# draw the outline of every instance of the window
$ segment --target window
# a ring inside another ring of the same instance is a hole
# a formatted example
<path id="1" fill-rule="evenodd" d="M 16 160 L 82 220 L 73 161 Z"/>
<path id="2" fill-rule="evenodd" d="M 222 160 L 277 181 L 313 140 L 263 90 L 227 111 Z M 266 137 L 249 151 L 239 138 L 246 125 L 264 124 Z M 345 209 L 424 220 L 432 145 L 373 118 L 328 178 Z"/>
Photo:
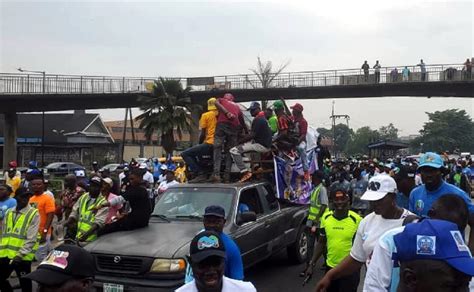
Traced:
<path id="1" fill-rule="evenodd" d="M 240 196 L 239 203 L 239 209 L 241 204 L 245 204 L 247 206 L 249 211 L 252 211 L 256 213 L 257 217 L 263 214 L 263 210 L 262 205 L 259 198 L 259 194 L 257 188 L 253 187 L 252 188 L 246 189 L 242 191 Z"/>
<path id="2" fill-rule="evenodd" d="M 278 202 L 276 197 L 275 196 L 275 192 L 272 186 L 268 184 L 265 184 L 265 185 L 261 187 L 262 193 L 264 196 L 268 204 L 269 210 L 271 212 L 272 212 L 278 209 Z"/>

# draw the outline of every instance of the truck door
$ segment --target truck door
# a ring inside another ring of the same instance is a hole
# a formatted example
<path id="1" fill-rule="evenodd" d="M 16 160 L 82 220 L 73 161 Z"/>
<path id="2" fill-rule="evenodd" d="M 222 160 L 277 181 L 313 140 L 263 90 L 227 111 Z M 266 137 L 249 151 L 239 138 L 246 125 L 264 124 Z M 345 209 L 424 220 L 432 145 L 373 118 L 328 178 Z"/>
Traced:
<path id="1" fill-rule="evenodd" d="M 251 186 L 251 187 L 244 189 L 240 192 L 238 208 L 245 207 L 244 209 L 255 212 L 257 216 L 257 220 L 254 222 L 247 222 L 238 227 L 234 234 L 234 238 L 240 248 L 244 264 L 244 266 L 249 266 L 265 258 L 270 255 L 268 248 L 268 234 L 270 226 L 265 215 L 263 205 L 260 198 L 260 193 L 256 186 Z"/>
<path id="2" fill-rule="evenodd" d="M 269 226 L 267 230 L 267 239 L 268 249 L 270 254 L 280 249 L 281 248 L 285 247 L 284 236 L 285 230 L 287 230 L 288 222 L 285 222 L 285 217 L 280 210 L 280 207 L 275 195 L 274 191 L 271 185 L 267 184 L 262 184 L 258 186 L 258 187 L 262 204 L 264 209 L 265 219 L 266 224 Z"/>

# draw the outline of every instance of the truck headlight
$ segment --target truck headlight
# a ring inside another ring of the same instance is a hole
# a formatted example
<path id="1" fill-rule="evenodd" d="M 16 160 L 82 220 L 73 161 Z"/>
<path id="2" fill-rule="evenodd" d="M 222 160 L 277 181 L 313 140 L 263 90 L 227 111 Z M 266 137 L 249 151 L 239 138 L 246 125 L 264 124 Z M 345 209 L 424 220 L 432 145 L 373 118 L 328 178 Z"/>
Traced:
<path id="1" fill-rule="evenodd" d="M 162 273 L 179 272 L 184 271 L 186 268 L 186 261 L 183 259 L 155 259 L 150 270 L 151 273 Z"/>

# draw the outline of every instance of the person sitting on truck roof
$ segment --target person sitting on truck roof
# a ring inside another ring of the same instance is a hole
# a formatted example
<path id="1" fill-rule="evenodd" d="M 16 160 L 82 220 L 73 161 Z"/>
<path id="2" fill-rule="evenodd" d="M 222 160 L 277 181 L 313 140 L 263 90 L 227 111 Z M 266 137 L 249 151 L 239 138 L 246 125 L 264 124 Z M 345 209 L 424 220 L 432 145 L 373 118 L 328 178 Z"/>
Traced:
<path id="1" fill-rule="evenodd" d="M 248 109 L 253 118 L 250 134 L 242 138 L 241 144 L 230 149 L 230 153 L 236 165 L 242 174 L 240 182 L 244 182 L 250 179 L 253 174 L 245 165 L 242 158 L 242 155 L 247 152 L 251 152 L 264 153 L 270 151 L 272 140 L 272 133 L 264 114 L 261 110 L 260 104 L 254 101 Z"/>
<path id="2" fill-rule="evenodd" d="M 240 250 L 236 243 L 233 240 L 233 239 L 223 232 L 223 229 L 226 221 L 225 216 L 225 211 L 223 207 L 216 205 L 212 205 L 205 208 L 205 212 L 203 218 L 204 230 L 217 232 L 220 236 L 223 242 L 226 251 L 225 268 L 224 275 L 229 278 L 237 280 L 244 280 L 243 265 Z M 193 276 L 190 269 L 187 268 L 185 282 L 187 283 L 193 280 Z"/>
<path id="3" fill-rule="evenodd" d="M 212 155 L 213 152 L 214 136 L 216 130 L 218 110 L 215 104 L 217 99 L 213 97 L 207 100 L 207 107 L 208 111 L 202 114 L 198 124 L 201 131 L 199 138 L 199 144 L 189 148 L 182 152 L 181 155 L 187 166 L 189 171 L 194 175 L 194 179 L 190 180 L 191 183 L 196 183 L 206 181 L 207 176 L 201 166 L 198 165 L 197 159 L 201 158 L 206 155 Z"/>
<path id="4" fill-rule="evenodd" d="M 190 255 L 188 259 L 194 275 L 194 279 L 190 282 L 175 290 L 177 292 L 231 292 L 235 291 L 246 292 L 252 292 L 257 291 L 253 284 L 239 280 L 231 279 L 224 275 L 225 268 L 226 250 L 225 245 L 219 234 L 213 231 L 203 231 L 194 237 L 190 245 Z"/>

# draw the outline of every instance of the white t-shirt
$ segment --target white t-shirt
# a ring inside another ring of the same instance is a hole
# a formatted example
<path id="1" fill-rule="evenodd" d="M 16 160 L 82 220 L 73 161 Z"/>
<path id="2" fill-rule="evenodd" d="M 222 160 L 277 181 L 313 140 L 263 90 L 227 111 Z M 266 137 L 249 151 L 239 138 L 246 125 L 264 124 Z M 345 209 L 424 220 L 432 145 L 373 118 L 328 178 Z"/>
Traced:
<path id="1" fill-rule="evenodd" d="M 381 215 L 377 215 L 373 212 L 362 219 L 357 230 L 354 242 L 350 254 L 352 258 L 359 262 L 365 262 L 368 266 L 370 263 L 371 257 L 376 244 L 381 237 L 386 231 L 402 226 L 404 219 L 409 215 L 413 214 L 404 208 L 402 215 L 399 219 L 384 219 Z"/>
<path id="2" fill-rule="evenodd" d="M 168 188 L 172 186 L 177 185 L 180 183 L 175 180 L 168 182 L 166 180 L 162 182 L 161 182 L 159 186 L 158 187 L 158 193 L 160 193 L 160 194 L 167 190 Z"/>
<path id="3" fill-rule="evenodd" d="M 154 183 L 154 178 L 152 174 L 148 171 L 143 175 L 143 180 L 149 183 L 150 187 L 152 187 Z"/>
<path id="4" fill-rule="evenodd" d="M 221 292 L 233 292 L 237 291 L 242 292 L 255 292 L 257 291 L 255 287 L 254 287 L 252 283 L 238 280 L 231 279 L 224 276 L 223 277 L 223 286 Z M 197 288 L 194 280 L 186 284 L 175 290 L 175 292 L 198 292 Z"/>

